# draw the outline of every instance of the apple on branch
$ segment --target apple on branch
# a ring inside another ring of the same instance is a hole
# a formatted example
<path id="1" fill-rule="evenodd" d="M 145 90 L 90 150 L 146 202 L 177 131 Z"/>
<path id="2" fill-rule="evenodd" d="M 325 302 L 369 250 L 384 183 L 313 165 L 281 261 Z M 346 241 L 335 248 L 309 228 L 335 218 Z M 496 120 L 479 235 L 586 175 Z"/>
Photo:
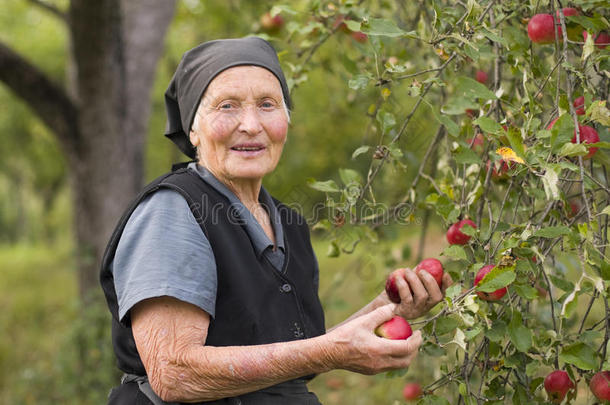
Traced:
<path id="1" fill-rule="evenodd" d="M 476 293 L 480 299 L 487 301 L 497 301 L 501 299 L 507 292 L 507 288 L 503 287 L 494 291 L 490 293 L 489 292 L 477 291 Z M 491 264 L 482 267 L 478 272 L 475 277 L 474 282 L 475 286 L 479 285 L 483 279 L 487 274 L 491 272 L 495 265 Z"/>
<path id="2" fill-rule="evenodd" d="M 463 245 L 467 244 L 471 237 L 460 231 L 466 225 L 470 226 L 476 229 L 476 225 L 472 220 L 468 219 L 464 219 L 454 224 L 448 229 L 446 235 L 447 241 L 452 245 L 458 244 L 459 245 Z"/>
<path id="3" fill-rule="evenodd" d="M 544 381 L 544 387 L 548 395 L 551 402 L 558 404 L 562 402 L 569 390 L 573 389 L 575 386 L 574 382 L 571 380 L 567 372 L 562 370 L 556 370 L 547 375 Z"/>
<path id="4" fill-rule="evenodd" d="M 610 404 L 610 371 L 600 371 L 594 375 L 589 384 L 589 388 L 596 398 L 602 401 L 607 404 Z"/>
<path id="5" fill-rule="evenodd" d="M 403 395 L 404 399 L 408 402 L 414 402 L 423 396 L 423 391 L 420 384 L 416 382 L 410 382 L 406 383 L 403 389 Z"/>

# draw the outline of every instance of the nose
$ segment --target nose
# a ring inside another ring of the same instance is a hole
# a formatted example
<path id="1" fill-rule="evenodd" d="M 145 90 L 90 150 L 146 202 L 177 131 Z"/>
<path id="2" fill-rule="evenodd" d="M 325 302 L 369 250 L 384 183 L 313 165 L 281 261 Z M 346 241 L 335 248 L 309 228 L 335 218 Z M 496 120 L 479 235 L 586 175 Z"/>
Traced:
<path id="1" fill-rule="evenodd" d="M 238 128 L 239 131 L 252 135 L 255 135 L 261 132 L 263 129 L 257 108 L 254 106 L 248 106 L 243 108 Z"/>

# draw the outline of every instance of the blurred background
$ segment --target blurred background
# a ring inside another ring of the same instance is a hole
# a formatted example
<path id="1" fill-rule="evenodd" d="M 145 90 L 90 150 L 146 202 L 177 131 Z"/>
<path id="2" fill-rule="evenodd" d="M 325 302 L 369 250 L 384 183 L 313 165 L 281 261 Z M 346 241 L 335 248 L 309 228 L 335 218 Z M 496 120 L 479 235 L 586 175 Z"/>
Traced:
<path id="1" fill-rule="evenodd" d="M 271 1 L 160 1 L 155 7 L 144 1 L 129 2 L 131 16 L 118 13 L 119 1 L 91 2 L 74 0 L 71 12 L 69 0 L 4 0 L 0 12 L 0 106 L 0 308 L 0 404 L 104 404 L 108 392 L 119 380 L 110 342 L 109 315 L 96 280 L 100 254 L 119 216 L 142 185 L 169 170 L 172 163 L 187 160 L 163 135 L 165 120 L 163 93 L 183 52 L 207 40 L 256 34 L 271 40 L 291 81 L 294 108 L 289 136 L 280 165 L 263 183 L 274 196 L 299 208 L 312 224 L 333 217 L 318 207 L 325 202 L 325 194 L 308 186 L 308 178 L 341 180 L 337 168 L 348 166 L 365 175 L 368 161 L 351 157 L 358 147 L 378 136 L 371 129 L 371 99 L 356 93 L 359 64 L 372 60 L 361 37 L 339 34 L 314 47 L 296 40 L 294 29 L 317 29 L 304 14 L 281 13 L 282 23 L 270 22 Z M 321 266 L 321 294 L 329 327 L 340 321 L 380 292 L 388 271 L 421 257 L 419 226 L 381 226 L 350 255 L 343 254 L 327 234 L 314 231 L 314 244 Z M 389 379 L 384 376 L 367 377 L 338 371 L 319 377 L 310 385 L 324 403 L 391 403 L 399 398 L 404 379 Z M 395 180 L 405 184 L 415 175 L 417 163 L 437 125 L 420 110 L 409 128 L 416 133 L 403 148 L 404 160 L 380 178 L 381 197 L 396 194 Z M 437 229 L 429 228 L 426 254 L 438 254 L 446 244 Z M 396 113 L 407 113 L 414 99 L 392 100 Z M 410 50 L 395 48 L 396 57 L 407 61 Z M 421 225 L 425 218 L 413 217 L 406 222 Z M 406 17 L 416 8 L 401 10 Z M 115 21 L 122 18 L 127 22 L 121 27 Z"/>

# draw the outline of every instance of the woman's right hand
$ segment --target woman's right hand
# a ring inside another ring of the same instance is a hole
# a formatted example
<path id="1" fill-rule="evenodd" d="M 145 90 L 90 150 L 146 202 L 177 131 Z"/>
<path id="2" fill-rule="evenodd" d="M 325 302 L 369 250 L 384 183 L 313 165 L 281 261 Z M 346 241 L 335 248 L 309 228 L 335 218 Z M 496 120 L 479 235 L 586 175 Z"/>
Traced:
<path id="1" fill-rule="evenodd" d="M 368 375 L 376 374 L 385 371 L 404 368 L 408 367 L 416 356 L 422 340 L 420 331 L 415 331 L 412 336 L 405 340 L 393 340 L 377 336 L 373 331 L 381 324 L 389 320 L 394 316 L 395 304 L 389 304 L 378 308 L 366 314 L 352 320 L 334 329 L 326 335 L 330 342 L 331 356 L 335 363 L 333 368 L 340 368 Z"/>

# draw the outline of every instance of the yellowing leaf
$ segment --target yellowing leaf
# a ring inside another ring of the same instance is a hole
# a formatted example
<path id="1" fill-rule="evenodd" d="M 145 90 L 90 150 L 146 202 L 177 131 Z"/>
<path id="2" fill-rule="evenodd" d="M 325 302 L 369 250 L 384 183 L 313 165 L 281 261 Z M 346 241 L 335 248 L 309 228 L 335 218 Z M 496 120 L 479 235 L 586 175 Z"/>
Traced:
<path id="1" fill-rule="evenodd" d="M 526 163 L 519 157 L 516 154 L 511 148 L 507 147 L 501 147 L 496 150 L 496 153 L 500 155 L 504 161 L 510 161 L 523 164 L 524 163 Z"/>
<path id="2" fill-rule="evenodd" d="M 387 88 L 384 88 L 382 91 L 382 96 L 385 101 L 389 96 L 391 94 L 391 90 Z"/>

